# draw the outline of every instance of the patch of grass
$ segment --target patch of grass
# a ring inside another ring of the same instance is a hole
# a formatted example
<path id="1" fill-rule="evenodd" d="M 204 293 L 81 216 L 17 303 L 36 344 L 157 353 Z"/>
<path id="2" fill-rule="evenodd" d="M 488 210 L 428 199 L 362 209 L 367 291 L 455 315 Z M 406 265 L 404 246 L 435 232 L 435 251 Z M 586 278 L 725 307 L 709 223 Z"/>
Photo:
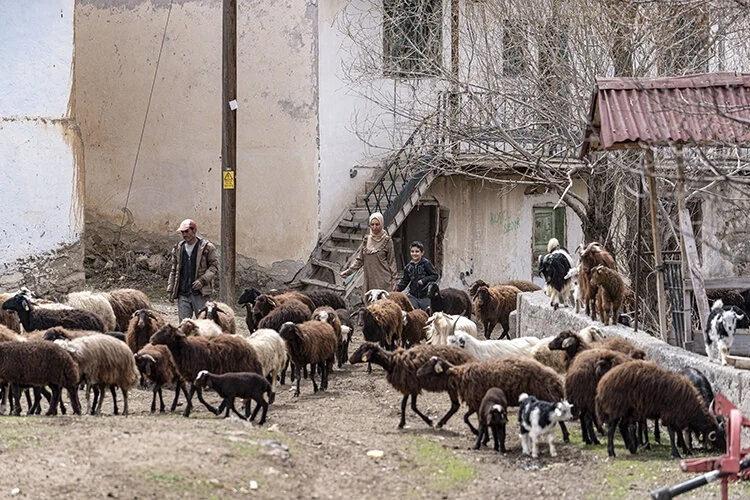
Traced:
<path id="1" fill-rule="evenodd" d="M 216 493 L 216 491 L 225 487 L 219 483 L 215 483 L 204 479 L 199 479 L 173 471 L 147 470 L 142 475 L 149 481 L 170 491 L 181 491 L 186 493 L 190 493 L 203 498 L 216 499 L 220 498 Z"/>
<path id="2" fill-rule="evenodd" d="M 472 480 L 476 474 L 476 470 L 464 460 L 434 441 L 423 437 L 415 437 L 411 443 L 410 450 L 414 460 L 419 467 L 419 474 L 427 478 L 425 486 L 440 492 L 444 492 L 455 489 Z"/>
<path id="3" fill-rule="evenodd" d="M 150 471 L 145 474 L 147 480 L 156 482 L 164 485 L 173 486 L 190 482 L 187 478 L 179 474 L 167 472 L 158 472 Z"/>
<path id="4" fill-rule="evenodd" d="M 4 448 L 8 450 L 37 447 L 44 443 L 50 434 L 40 423 L 42 420 L 35 417 L 30 418 L 20 417 L 2 417 L 0 420 L 0 448 Z"/>

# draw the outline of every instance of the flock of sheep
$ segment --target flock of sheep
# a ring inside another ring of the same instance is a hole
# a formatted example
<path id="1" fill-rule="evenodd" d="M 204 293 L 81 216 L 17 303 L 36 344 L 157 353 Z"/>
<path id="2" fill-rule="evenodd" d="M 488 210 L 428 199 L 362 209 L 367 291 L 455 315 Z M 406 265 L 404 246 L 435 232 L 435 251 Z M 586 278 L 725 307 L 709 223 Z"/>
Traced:
<path id="1" fill-rule="evenodd" d="M 399 428 L 405 426 L 407 404 L 430 427 L 434 421 L 418 409 L 418 397 L 423 391 L 447 393 L 451 405 L 436 425 L 441 428 L 465 403 L 467 410 L 463 418 L 480 448 L 493 434 L 495 450 L 504 451 L 508 408 L 519 407 L 519 426 L 523 452 L 538 456 L 538 442 L 548 441 L 551 456 L 555 454 L 553 438 L 559 425 L 566 443 L 570 437 L 564 422 L 577 415 L 585 444 L 597 444 L 606 424 L 609 454 L 614 456 L 614 438 L 618 430 L 630 452 L 649 444 L 647 420 L 655 420 L 654 437 L 658 440 L 660 422 L 668 428 L 673 456 L 688 452 L 695 432 L 706 446 L 723 446 L 723 428 L 711 412 L 712 388 L 700 372 L 672 373 L 645 359 L 645 353 L 623 338 L 604 338 L 600 329 L 591 326 L 579 332 L 563 331 L 545 338 L 509 338 L 509 320 L 519 293 L 540 290 L 535 284 L 518 280 L 492 286 L 479 280 L 467 291 L 430 285 L 430 312 L 415 310 L 405 293 L 369 290 L 358 320 L 365 341 L 349 356 L 354 323 L 343 297 L 329 291 L 263 293 L 255 289 L 246 289 L 239 301 L 246 309 L 249 334 L 237 333 L 235 313 L 229 305 L 210 301 L 195 319 L 187 319 L 175 327 L 152 308 L 148 297 L 138 290 L 126 289 L 105 293 L 79 292 L 69 294 L 64 304 L 37 299 L 28 289 L 0 296 L 0 386 L 3 414 L 10 398 L 11 413 L 19 416 L 24 392 L 29 414 L 41 413 L 41 400 L 47 399 L 49 415 L 67 411 L 61 395 L 64 388 L 73 412 L 80 413 L 79 387 L 85 387 L 88 412 L 99 414 L 107 392 L 111 393 L 114 414 L 118 414 L 117 389 L 122 393 L 123 414 L 128 414 L 128 391 L 148 381 L 153 389 L 151 412 L 165 411 L 162 388 L 175 386 L 170 410 L 175 412 L 181 394 L 185 396 L 184 416 L 191 415 L 193 395 L 214 414 L 235 415 L 252 420 L 262 411 L 259 423 L 263 424 L 279 384 L 285 384 L 287 368 L 296 384 L 294 395 L 299 397 L 302 378 L 309 378 L 314 392 L 327 389 L 334 365 L 367 363 L 381 367 L 389 383 L 402 395 Z M 598 267 L 576 274 L 595 294 L 601 318 L 611 322 L 619 308 L 603 284 L 588 275 Z M 202 390 L 211 389 L 222 398 L 218 409 L 206 402 Z M 548 294 L 554 296 L 555 278 L 546 275 Z M 503 328 L 499 340 L 490 338 L 497 323 Z M 590 292 L 583 301 L 593 314 Z M 237 398 L 244 402 L 244 414 L 234 405 Z M 606 258 L 609 254 L 599 245 L 595 253 Z M 570 280 L 572 264 L 562 277 Z M 482 339 L 474 319 L 484 328 Z M 470 418 L 477 413 L 478 427 Z"/>

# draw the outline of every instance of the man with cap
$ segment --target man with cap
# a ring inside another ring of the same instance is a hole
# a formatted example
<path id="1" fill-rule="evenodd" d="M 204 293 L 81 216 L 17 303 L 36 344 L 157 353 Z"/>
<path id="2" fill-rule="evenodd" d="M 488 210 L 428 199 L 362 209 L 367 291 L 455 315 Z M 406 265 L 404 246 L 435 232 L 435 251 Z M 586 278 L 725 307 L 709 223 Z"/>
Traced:
<path id="1" fill-rule="evenodd" d="M 192 219 L 185 219 L 180 225 L 178 229 L 182 236 L 182 240 L 172 248 L 172 266 L 168 281 L 167 291 L 171 299 L 178 301 L 178 314 L 180 322 L 186 318 L 190 318 L 200 310 L 210 298 L 213 288 L 213 280 L 218 270 L 218 262 L 215 246 L 205 238 L 197 238 L 197 225 Z"/>

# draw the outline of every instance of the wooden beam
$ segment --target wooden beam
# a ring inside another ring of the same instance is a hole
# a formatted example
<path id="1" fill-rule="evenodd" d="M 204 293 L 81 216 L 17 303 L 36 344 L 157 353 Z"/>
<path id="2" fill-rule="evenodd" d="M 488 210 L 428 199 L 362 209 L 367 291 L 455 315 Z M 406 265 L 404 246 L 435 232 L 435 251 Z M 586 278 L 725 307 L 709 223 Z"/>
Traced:
<path id="1" fill-rule="evenodd" d="M 708 290 L 725 289 L 750 289 L 750 277 L 721 277 L 717 278 L 704 278 L 703 281 L 704 289 Z M 684 277 L 684 287 L 689 290 L 693 290 L 693 285 L 692 280 L 688 277 Z"/>
<path id="2" fill-rule="evenodd" d="M 654 156 L 652 149 L 648 148 L 645 152 L 644 156 L 644 160 L 649 193 L 650 217 L 652 233 L 652 239 L 656 271 L 657 293 L 659 325 L 659 333 L 662 340 L 667 341 L 668 337 L 666 315 L 666 296 L 664 282 L 664 274 L 662 254 L 662 245 L 658 222 L 658 196 L 655 177 Z"/>

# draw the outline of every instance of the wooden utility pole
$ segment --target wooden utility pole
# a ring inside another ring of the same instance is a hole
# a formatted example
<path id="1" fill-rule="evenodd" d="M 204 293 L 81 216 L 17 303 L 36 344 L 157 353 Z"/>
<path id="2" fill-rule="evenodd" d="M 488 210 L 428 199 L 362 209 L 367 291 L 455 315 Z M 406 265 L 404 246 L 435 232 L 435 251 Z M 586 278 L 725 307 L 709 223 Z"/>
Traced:
<path id="1" fill-rule="evenodd" d="M 664 282 L 664 270 L 662 254 L 662 246 L 661 237 L 659 231 L 657 213 L 658 196 L 655 177 L 654 156 L 652 149 L 650 147 L 645 151 L 644 158 L 649 193 L 650 219 L 652 228 L 652 238 L 656 272 L 657 292 L 660 337 L 667 342 L 666 297 Z"/>
<path id="2" fill-rule="evenodd" d="M 677 178 L 675 188 L 675 193 L 677 200 L 681 241 L 681 251 L 683 263 L 683 282 L 687 279 L 685 271 L 689 274 L 702 327 L 706 326 L 709 313 L 708 302 L 691 219 L 686 203 L 686 196 L 683 147 L 679 146 L 676 151 Z M 692 328 L 690 311 L 691 307 L 689 294 L 685 292 L 684 296 L 686 312 L 685 317 L 685 332 L 691 332 L 691 341 L 702 336 L 692 335 Z M 692 343 L 689 347 L 693 347 Z"/>
<path id="3" fill-rule="evenodd" d="M 222 49 L 222 158 L 221 179 L 222 192 L 221 217 L 221 249 L 220 294 L 222 301 L 232 306 L 235 302 L 236 274 L 236 125 L 237 95 L 236 47 L 237 33 L 237 0 L 223 0 Z"/>

